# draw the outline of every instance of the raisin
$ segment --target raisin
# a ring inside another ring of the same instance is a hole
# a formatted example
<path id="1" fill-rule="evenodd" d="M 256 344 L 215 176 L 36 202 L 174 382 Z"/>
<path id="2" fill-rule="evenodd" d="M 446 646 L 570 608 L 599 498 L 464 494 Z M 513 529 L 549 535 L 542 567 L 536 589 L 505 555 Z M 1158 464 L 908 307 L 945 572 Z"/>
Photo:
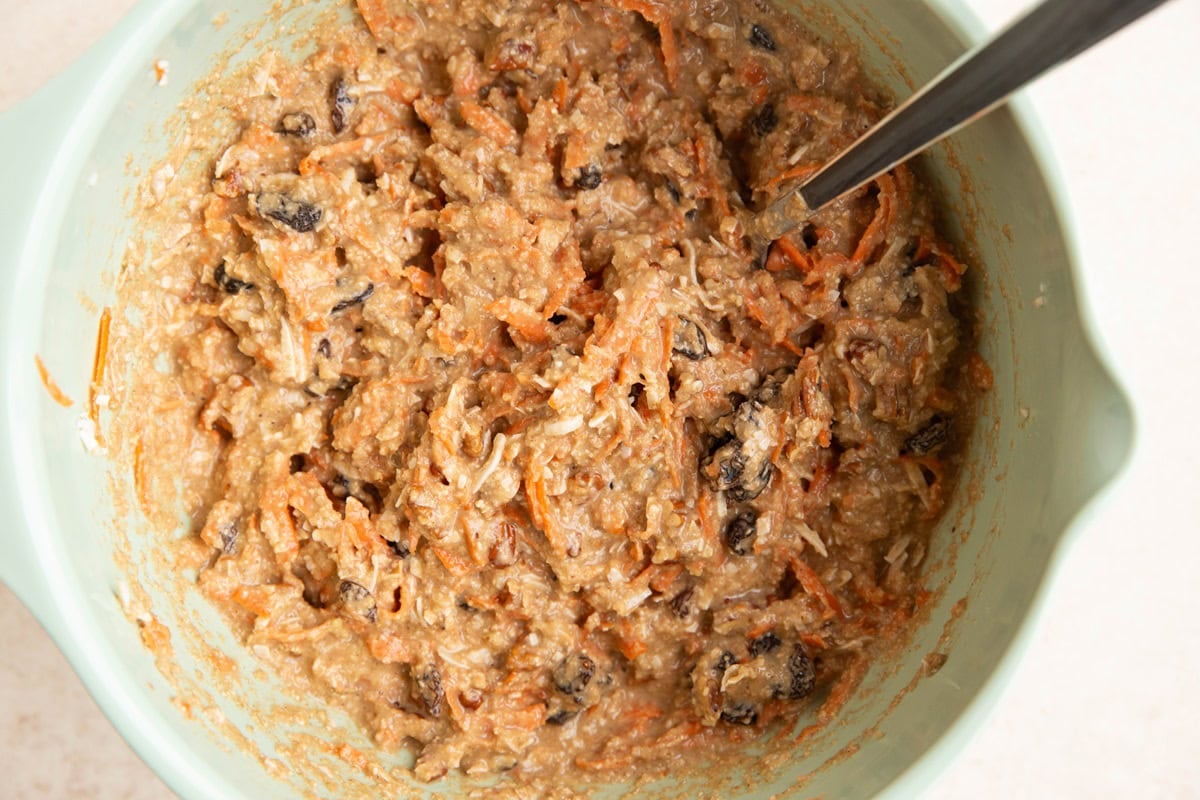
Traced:
<path id="1" fill-rule="evenodd" d="M 353 581 L 347 580 L 342 580 L 339 585 L 338 594 L 340 601 L 347 610 L 374 623 L 377 619 L 377 607 L 373 596 L 367 588 Z"/>
<path id="2" fill-rule="evenodd" d="M 573 184 L 576 189 L 585 190 L 593 190 L 599 187 L 602 181 L 602 174 L 600 168 L 594 165 L 590 165 L 581 169 Z"/>
<path id="3" fill-rule="evenodd" d="M 779 119 L 775 108 L 773 104 L 767 103 L 751 118 L 751 124 L 752 128 L 757 135 L 761 137 L 765 136 L 774 131 L 778 125 Z"/>
<path id="4" fill-rule="evenodd" d="M 777 45 L 771 32 L 764 26 L 757 24 L 752 24 L 750 34 L 748 39 L 751 44 L 756 47 L 768 51 L 776 51 Z"/>
<path id="5" fill-rule="evenodd" d="M 228 555 L 233 553 L 240 539 L 240 533 L 238 528 L 233 522 L 222 526 L 219 530 L 219 534 L 221 539 L 221 549 L 223 554 Z"/>
<path id="6" fill-rule="evenodd" d="M 702 328 L 693 321 L 684 317 L 679 317 L 680 324 L 675 330 L 673 340 L 673 352 L 693 361 L 699 361 L 707 358 L 709 354 L 706 336 Z"/>
<path id="7" fill-rule="evenodd" d="M 736 663 L 736 658 L 730 651 L 723 651 L 715 663 L 712 668 L 713 673 L 719 676 L 723 676 L 728 669 Z"/>
<path id="8" fill-rule="evenodd" d="M 243 291 L 250 291 L 256 288 L 254 284 L 233 277 L 228 274 L 225 262 L 223 261 L 214 269 L 214 281 L 220 289 L 231 295 L 236 295 Z"/>
<path id="9" fill-rule="evenodd" d="M 692 610 L 692 603 L 694 592 L 693 587 L 688 587 L 677 594 L 669 603 L 672 613 L 677 617 L 682 619 L 688 617 Z"/>
<path id="10" fill-rule="evenodd" d="M 331 314 L 335 314 L 348 309 L 352 307 L 363 303 L 372 296 L 375 290 L 374 284 L 370 283 L 362 292 L 352 297 L 337 303 L 331 310 Z"/>
<path id="11" fill-rule="evenodd" d="M 398 541 L 393 541 L 385 539 L 385 542 L 391 552 L 396 558 L 403 559 L 408 558 L 411 554 L 410 548 L 406 543 Z"/>
<path id="12" fill-rule="evenodd" d="M 701 471 L 715 492 L 728 492 L 732 499 L 742 502 L 756 498 L 769 486 L 775 470 L 770 460 L 771 450 L 763 443 L 769 443 L 769 438 L 761 435 L 766 424 L 763 404 L 754 400 L 740 402 L 734 413 L 719 420 L 718 429 L 724 433 L 701 466 Z"/>
<path id="13" fill-rule="evenodd" d="M 745 556 L 752 552 L 752 545 L 756 533 L 757 513 L 750 510 L 736 515 L 726 526 L 723 533 L 723 539 L 726 546 L 734 555 Z"/>
<path id="14" fill-rule="evenodd" d="M 555 712 L 546 718 L 546 724 L 556 726 L 561 726 L 577 716 L 578 712 L 564 709 Z"/>
<path id="15" fill-rule="evenodd" d="M 284 194 L 275 192 L 263 192 L 256 197 L 256 207 L 258 214 L 280 223 L 297 232 L 311 232 L 321 220 L 323 213 L 319 207 L 290 197 Z"/>
<path id="16" fill-rule="evenodd" d="M 801 699 L 812 693 L 816 683 L 816 675 L 814 663 L 802 645 L 796 644 L 787 662 L 790 679 L 787 695 L 788 699 Z"/>
<path id="17" fill-rule="evenodd" d="M 680 204 L 682 199 L 682 194 L 680 189 L 672 180 L 667 179 L 665 183 L 666 189 L 672 200 L 676 205 Z"/>
<path id="18" fill-rule="evenodd" d="M 919 457 L 924 456 L 941 448 L 947 442 L 949 431 L 949 421 L 935 416 L 932 421 L 921 431 L 909 437 L 904 444 L 904 452 Z"/>
<path id="19" fill-rule="evenodd" d="M 774 473 L 774 466 L 768 461 L 764 461 L 758 471 L 749 477 L 743 471 L 741 480 L 730 491 L 730 495 L 735 501 L 743 502 L 755 499 L 765 491 L 769 486 Z"/>
<path id="20" fill-rule="evenodd" d="M 720 715 L 721 720 L 731 724 L 747 726 L 751 726 L 757 723 L 758 717 L 758 712 L 749 703 L 739 703 L 724 707 Z"/>
<path id="21" fill-rule="evenodd" d="M 774 632 L 768 632 L 751 640 L 749 644 L 749 653 L 752 658 L 756 658 L 764 654 L 769 653 L 781 646 L 782 642 Z"/>
<path id="22" fill-rule="evenodd" d="M 414 681 L 416 697 L 422 704 L 430 716 L 439 717 L 443 709 L 445 694 L 441 675 L 436 666 L 431 665 L 416 672 Z"/>
<path id="23" fill-rule="evenodd" d="M 317 352 L 322 356 L 327 359 L 332 357 L 332 348 L 330 340 L 326 338 L 323 338 L 318 345 Z"/>
<path id="24" fill-rule="evenodd" d="M 316 123 L 312 116 L 305 112 L 297 112 L 284 115 L 279 121 L 278 132 L 284 135 L 306 138 L 312 135 L 316 129 Z"/>
<path id="25" fill-rule="evenodd" d="M 295 474 L 304 470 L 308 460 L 304 454 L 293 454 L 290 459 L 289 464 L 289 474 Z"/>
<path id="26" fill-rule="evenodd" d="M 588 686 L 596 672 L 596 663 L 586 654 L 579 653 L 565 658 L 555 669 L 552 676 L 555 687 L 562 693 L 575 697 L 577 701 L 582 701 L 582 695 Z"/>
<path id="27" fill-rule="evenodd" d="M 347 126 L 349 118 L 349 112 L 355 101 L 349 94 L 347 83 L 344 79 L 340 78 L 333 85 L 330 92 L 331 112 L 331 121 L 334 133 L 341 133 Z"/>

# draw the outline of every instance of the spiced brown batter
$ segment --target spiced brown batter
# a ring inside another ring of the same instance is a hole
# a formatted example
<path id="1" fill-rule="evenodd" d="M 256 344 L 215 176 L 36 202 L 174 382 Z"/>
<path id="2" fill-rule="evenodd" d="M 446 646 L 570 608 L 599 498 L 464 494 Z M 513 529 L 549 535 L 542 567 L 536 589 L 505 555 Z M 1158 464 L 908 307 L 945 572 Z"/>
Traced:
<path id="1" fill-rule="evenodd" d="M 934 229 L 930 202 L 906 167 L 824 210 L 762 258 L 745 247 L 738 212 L 768 202 L 854 138 L 884 111 L 848 52 L 820 44 L 783 15 L 753 0 L 359 1 L 356 20 L 321 32 L 318 52 L 298 67 L 276 58 L 229 92 L 240 132 L 212 154 L 207 186 L 173 185 L 195 197 L 183 232 L 148 284 L 170 322 L 146 333 L 169 356 L 166 370 L 147 370 L 136 400 L 151 413 L 124 416 L 146 475 L 186 473 L 206 560 L 198 580 L 274 669 L 357 713 L 382 747 L 416 746 L 418 775 L 432 780 L 447 772 L 617 770 L 798 717 L 844 671 L 870 654 L 879 633 L 910 613 L 930 525 L 941 509 L 955 459 L 943 457 L 971 409 L 960 383 L 963 327 L 948 304 L 964 270 Z"/>

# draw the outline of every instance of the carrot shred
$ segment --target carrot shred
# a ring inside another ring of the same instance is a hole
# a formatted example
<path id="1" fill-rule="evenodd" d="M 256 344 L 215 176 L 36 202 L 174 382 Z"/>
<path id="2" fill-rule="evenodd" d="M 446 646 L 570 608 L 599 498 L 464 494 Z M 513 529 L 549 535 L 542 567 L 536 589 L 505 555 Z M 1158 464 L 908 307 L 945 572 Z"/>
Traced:
<path id="1" fill-rule="evenodd" d="M 98 398 L 103 385 L 107 364 L 111 318 L 111 310 L 106 307 L 102 312 L 99 320 L 97 338 L 91 379 L 88 395 L 88 416 L 96 427 L 96 436 L 99 443 L 103 444 L 99 427 L 99 407 Z"/>
<path id="2" fill-rule="evenodd" d="M 886 240 L 890 228 L 894 222 L 896 201 L 896 180 L 889 174 L 885 174 L 876 179 L 879 190 L 877 211 L 860 240 L 851 259 L 856 264 L 858 269 L 862 268 Z"/>
<path id="3" fill-rule="evenodd" d="M 665 592 L 683 572 L 683 565 L 677 564 L 668 564 L 654 565 L 648 569 L 652 571 L 648 584 L 651 589 L 660 594 Z"/>
<path id="4" fill-rule="evenodd" d="M 546 492 L 544 478 L 541 474 L 541 465 L 531 461 L 526 469 L 524 485 L 532 522 L 544 534 L 552 549 L 560 555 L 565 554 L 567 548 L 565 535 L 551 511 Z"/>
<path id="5" fill-rule="evenodd" d="M 507 325 L 512 330 L 531 342 L 541 344 L 549 340 L 552 327 L 542 316 L 526 303 L 511 297 L 503 297 L 486 306 L 485 310 Z"/>
<path id="6" fill-rule="evenodd" d="M 705 186 L 718 211 L 722 218 L 732 216 L 732 209 L 727 192 L 715 172 L 715 163 L 709 150 L 707 140 L 703 137 L 697 137 L 694 142 L 698 170 L 705 180 Z"/>
<path id="7" fill-rule="evenodd" d="M 356 0 L 357 7 L 372 36 L 379 38 L 390 28 L 391 16 L 387 11 L 383 0 Z"/>
<path id="8" fill-rule="evenodd" d="M 797 269 L 803 273 L 809 272 L 813 265 L 812 260 L 795 245 L 791 240 L 789 236 L 784 236 L 775 241 L 775 246 Z"/>
<path id="9" fill-rule="evenodd" d="M 556 83 L 552 93 L 552 97 L 560 114 L 565 111 L 568 97 L 568 83 L 565 78 L 560 78 Z"/>
<path id="10" fill-rule="evenodd" d="M 55 381 L 39 355 L 34 356 L 36 366 L 41 382 L 53 401 L 64 407 L 71 407 L 75 402 L 65 394 Z"/>
<path id="11" fill-rule="evenodd" d="M 660 44 L 667 81 L 671 88 L 675 87 L 678 79 L 679 63 L 678 43 L 672 26 L 669 11 L 659 3 L 648 0 L 614 0 L 613 5 L 623 10 L 639 14 L 648 22 L 656 26 L 660 35 Z"/>
<path id="12" fill-rule="evenodd" d="M 460 107 L 460 112 L 465 122 L 473 129 L 502 146 L 510 146 L 515 144 L 519 138 L 516 130 L 508 122 L 495 112 L 482 106 L 473 100 L 463 101 Z"/>
<path id="13" fill-rule="evenodd" d="M 658 20 L 657 24 L 660 35 L 660 43 L 668 85 L 673 89 L 678 85 L 679 64 L 679 53 L 677 40 L 669 17 Z"/>
<path id="14" fill-rule="evenodd" d="M 823 166 L 819 163 L 804 163 L 789 168 L 769 179 L 765 185 L 765 188 L 772 189 L 789 180 L 800 180 L 810 176 Z"/>
<path id="15" fill-rule="evenodd" d="M 817 598 L 827 610 L 829 617 L 842 614 L 842 608 L 836 597 L 825 585 L 815 571 L 799 558 L 793 556 L 790 560 L 790 565 L 795 575 L 806 592 Z"/>
<path id="16" fill-rule="evenodd" d="M 449 572 L 456 577 L 460 577 L 469 574 L 475 570 L 475 565 L 465 557 L 458 553 L 442 548 L 435 546 L 431 546 L 430 550 L 446 569 Z"/>

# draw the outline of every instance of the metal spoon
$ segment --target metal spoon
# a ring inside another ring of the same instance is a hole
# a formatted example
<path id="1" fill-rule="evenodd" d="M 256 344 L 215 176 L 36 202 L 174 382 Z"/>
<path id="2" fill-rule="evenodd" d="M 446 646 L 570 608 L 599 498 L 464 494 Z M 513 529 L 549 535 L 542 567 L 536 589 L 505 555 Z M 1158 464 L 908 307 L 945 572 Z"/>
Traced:
<path id="1" fill-rule="evenodd" d="M 805 181 L 750 218 L 746 227 L 753 253 L 763 258 L 772 242 L 803 224 L 810 214 L 840 196 L 863 185 L 1002 104 L 1014 92 L 1046 72 L 1077 55 L 1166 2 L 1162 0 L 1046 0 L 989 41 L 967 53 Z"/>

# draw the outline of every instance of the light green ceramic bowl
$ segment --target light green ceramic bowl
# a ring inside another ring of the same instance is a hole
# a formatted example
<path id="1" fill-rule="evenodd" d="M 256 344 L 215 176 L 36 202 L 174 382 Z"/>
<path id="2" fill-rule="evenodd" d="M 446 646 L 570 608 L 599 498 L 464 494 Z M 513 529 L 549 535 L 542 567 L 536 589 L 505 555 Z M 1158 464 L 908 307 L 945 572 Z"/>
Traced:
<path id="1" fill-rule="evenodd" d="M 163 536 L 146 536 L 137 519 L 115 519 L 104 459 L 86 453 L 77 434 L 81 403 L 67 410 L 54 403 L 36 376 L 34 354 L 40 355 L 71 398 L 86 398 L 98 310 L 112 300 L 112 284 L 129 231 L 129 192 L 139 182 L 126 165 L 146 169 L 165 156 L 172 134 L 163 124 L 196 81 L 217 67 L 217 54 L 233 47 L 252 55 L 260 40 L 244 36 L 273 4 L 268 0 L 219 0 L 145 0 L 109 37 L 37 95 L 0 117 L 0 275 L 8 288 L 0 302 L 0 515 L 0 575 L 50 631 L 113 722 L 138 752 L 179 794 L 191 798 L 333 797 L 373 782 L 340 760 L 321 756 L 285 765 L 271 757 L 298 733 L 369 748 L 348 720 L 313 709 L 289 724 L 255 725 L 246 708 L 268 709 L 287 700 L 267 677 L 253 678 L 254 662 L 233 640 L 220 619 L 181 581 L 139 555 L 163 547 Z M 839 719 L 777 770 L 752 762 L 719 778 L 677 775 L 646 790 L 662 796 L 910 797 L 931 780 L 976 727 L 1014 667 L 1065 542 L 1083 526 L 1080 510 L 1114 474 L 1129 451 L 1132 424 L 1127 405 L 1095 354 L 1073 286 L 1079 269 L 1060 187 L 1028 114 L 1019 103 L 974 125 L 931 155 L 928 172 L 941 184 L 978 265 L 970 286 L 983 312 L 982 351 L 997 379 L 972 446 L 972 473 L 934 540 L 941 554 L 928 569 L 938 600 L 895 661 L 874 669 Z M 953 0 L 896 3 L 833 1 L 798 5 L 826 33 L 837 27 L 859 43 L 868 66 L 901 97 L 956 58 L 979 28 Z M 160 675 L 118 599 L 122 578 L 141 586 L 155 615 L 172 629 L 185 617 L 199 625 L 204 636 L 172 638 L 176 683 Z M 239 680 L 219 692 L 199 657 L 207 642 L 227 650 L 241 666 Z M 113 550 L 125 532 L 132 536 L 134 577 L 121 574 Z M 413 796 L 458 795 L 474 783 L 414 787 Z M 922 659 L 933 651 L 950 657 L 934 676 L 921 678 Z M 151 65 L 160 58 L 170 62 L 170 85 L 156 86 Z M 253 746 L 238 745 L 229 736 L 234 728 Z M 312 8 L 288 13 L 303 24 Z M 228 11 L 226 25 L 211 21 Z"/>

